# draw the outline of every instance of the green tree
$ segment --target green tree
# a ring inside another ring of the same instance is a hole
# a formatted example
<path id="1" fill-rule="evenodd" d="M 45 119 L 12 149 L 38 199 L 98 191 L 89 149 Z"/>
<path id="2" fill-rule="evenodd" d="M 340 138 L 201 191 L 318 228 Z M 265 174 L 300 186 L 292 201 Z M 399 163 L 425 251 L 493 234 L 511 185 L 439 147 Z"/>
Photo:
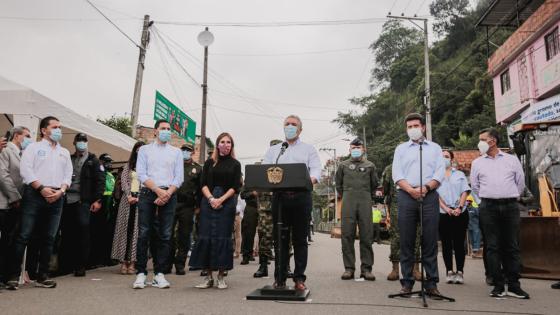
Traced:
<path id="1" fill-rule="evenodd" d="M 130 117 L 126 116 L 120 116 L 112 115 L 111 117 L 103 119 L 104 118 L 97 118 L 97 121 L 105 125 L 126 135 L 131 136 L 132 136 L 131 120 Z"/>

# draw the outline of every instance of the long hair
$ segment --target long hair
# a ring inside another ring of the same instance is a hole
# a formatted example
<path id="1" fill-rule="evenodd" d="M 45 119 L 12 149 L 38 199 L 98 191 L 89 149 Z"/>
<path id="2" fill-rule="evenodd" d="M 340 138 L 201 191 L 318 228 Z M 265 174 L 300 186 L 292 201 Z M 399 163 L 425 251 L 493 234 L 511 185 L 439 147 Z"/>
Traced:
<path id="1" fill-rule="evenodd" d="M 231 150 L 229 155 L 233 158 L 235 158 L 234 143 L 233 137 L 229 134 L 229 133 L 225 132 L 220 134 L 217 138 L 215 143 L 216 147 L 213 152 L 212 157 L 213 162 L 214 160 L 214 166 L 218 163 L 219 157 L 219 151 L 218 147 L 219 143 L 224 137 L 228 137 L 231 141 Z"/>
<path id="2" fill-rule="evenodd" d="M 136 142 L 132 149 L 130 157 L 128 163 L 129 169 L 131 169 L 132 170 L 136 168 L 136 164 L 138 155 L 138 149 L 145 144 L 143 141 L 140 141 Z"/>

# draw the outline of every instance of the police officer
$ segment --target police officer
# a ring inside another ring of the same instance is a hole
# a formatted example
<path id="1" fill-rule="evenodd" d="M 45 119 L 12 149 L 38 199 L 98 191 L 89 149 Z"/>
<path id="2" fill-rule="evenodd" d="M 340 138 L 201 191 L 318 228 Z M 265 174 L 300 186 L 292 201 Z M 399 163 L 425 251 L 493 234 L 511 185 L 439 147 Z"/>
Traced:
<path id="1" fill-rule="evenodd" d="M 392 179 L 392 164 L 389 164 L 384 170 L 382 174 L 382 185 L 385 198 L 384 202 L 387 208 L 387 214 L 389 227 L 390 245 L 390 254 L 389 259 L 392 263 L 392 271 L 387 275 L 387 280 L 391 281 L 395 281 L 399 280 L 399 267 L 400 247 L 400 243 L 398 223 L 398 213 L 396 193 L 396 187 Z M 419 248 L 420 246 L 420 237 L 419 233 L 420 231 L 417 226 L 417 235 L 415 247 L 415 262 L 413 273 L 415 280 L 419 281 L 421 280 L 421 276 L 419 268 L 420 254 Z"/>
<path id="2" fill-rule="evenodd" d="M 171 257 L 170 262 L 173 261 L 175 268 L 176 275 L 185 275 L 185 266 L 187 257 L 191 244 L 191 234 L 193 230 L 193 221 L 194 215 L 198 212 L 201 199 L 200 182 L 202 167 L 194 161 L 192 156 L 194 149 L 191 143 L 187 143 L 181 147 L 184 164 L 184 181 L 177 192 L 177 204 L 172 231 L 173 231 Z"/>
<path id="3" fill-rule="evenodd" d="M 272 209 L 272 193 L 259 193 L 258 198 L 258 222 L 257 231 L 259 239 L 259 268 L 253 275 L 255 278 L 268 277 L 268 262 L 274 258 L 272 253 L 273 245 L 273 232 Z M 282 140 L 270 140 L 270 146 L 273 146 L 283 142 Z"/>
<path id="4" fill-rule="evenodd" d="M 342 245 L 343 259 L 345 270 L 341 277 L 342 280 L 349 280 L 354 278 L 355 262 L 354 242 L 356 231 L 356 224 L 359 228 L 361 269 L 360 277 L 370 281 L 374 281 L 375 277 L 372 272 L 373 259 L 372 238 L 373 234 L 372 211 L 372 197 L 374 196 L 378 181 L 374 164 L 364 157 L 364 142 L 357 138 L 350 143 L 350 152 L 351 158 L 342 162 L 337 169 L 336 178 L 336 186 L 338 191 L 342 196 L 342 217 L 341 226 L 342 232 L 341 241 Z"/>

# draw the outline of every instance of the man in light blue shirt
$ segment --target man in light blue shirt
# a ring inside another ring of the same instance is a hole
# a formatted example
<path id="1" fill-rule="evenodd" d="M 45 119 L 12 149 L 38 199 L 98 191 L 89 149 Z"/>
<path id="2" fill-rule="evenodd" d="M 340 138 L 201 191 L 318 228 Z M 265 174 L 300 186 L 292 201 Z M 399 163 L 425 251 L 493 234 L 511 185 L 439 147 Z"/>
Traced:
<path id="1" fill-rule="evenodd" d="M 140 192 L 138 207 L 138 225 L 137 260 L 136 264 L 137 278 L 133 285 L 133 289 L 143 289 L 146 285 L 147 271 L 146 267 L 148 259 L 147 255 L 148 245 L 153 228 L 158 236 L 158 244 L 151 248 L 157 248 L 156 252 L 151 254 L 155 257 L 153 286 L 160 288 L 167 288 L 171 286 L 164 276 L 164 271 L 168 265 L 170 257 L 172 228 L 177 200 L 176 191 L 181 185 L 184 179 L 183 160 L 181 150 L 170 145 L 171 135 L 171 126 L 166 120 L 158 120 L 155 125 L 155 132 L 156 138 L 154 142 L 139 149 L 136 167 L 139 180 L 143 186 Z"/>
<path id="2" fill-rule="evenodd" d="M 283 192 L 274 194 L 272 205 L 273 223 L 273 229 L 276 257 L 282 257 L 282 266 L 288 266 L 288 247 L 291 233 L 291 238 L 294 251 L 295 267 L 293 277 L 296 290 L 304 291 L 306 287 L 304 283 L 306 279 L 305 273 L 308 255 L 308 242 L 307 242 L 312 205 L 311 192 Z M 279 164 L 298 163 L 306 164 L 310 175 L 310 179 L 313 184 L 317 183 L 321 174 L 321 164 L 317 150 L 312 145 L 302 142 L 299 137 L 302 131 L 302 122 L 298 116 L 290 115 L 284 121 L 284 132 L 288 147 L 281 156 L 282 143 L 270 147 L 264 158 L 264 164 L 275 164 L 277 159 Z M 277 288 L 284 288 L 288 270 L 280 270 L 279 266 L 280 262 L 276 258 L 275 263 L 275 277 L 276 281 L 274 285 Z M 277 239 L 278 235 L 276 229 L 278 220 L 279 204 L 282 204 L 282 212 L 285 229 L 281 240 Z M 282 249 L 282 255 L 278 255 L 280 246 Z"/>
<path id="3" fill-rule="evenodd" d="M 402 274 L 401 282 L 402 286 L 401 293 L 411 293 L 414 283 L 413 271 L 417 221 L 421 219 L 423 224 L 422 243 L 422 259 L 427 278 L 425 284 L 427 294 L 435 299 L 440 295 L 437 286 L 439 280 L 437 262 L 437 248 L 439 216 L 439 197 L 436 190 L 439 186 L 445 174 L 445 164 L 440 145 L 424 139 L 425 125 L 423 115 L 414 113 L 408 115 L 405 120 L 408 135 L 410 140 L 399 145 L 395 151 L 392 168 L 392 176 L 397 188 L 398 220 L 400 239 L 400 259 Z M 420 201 L 423 205 L 423 217 L 419 218 L 419 211 Z M 420 176 L 420 153 L 422 153 L 422 176 Z"/>

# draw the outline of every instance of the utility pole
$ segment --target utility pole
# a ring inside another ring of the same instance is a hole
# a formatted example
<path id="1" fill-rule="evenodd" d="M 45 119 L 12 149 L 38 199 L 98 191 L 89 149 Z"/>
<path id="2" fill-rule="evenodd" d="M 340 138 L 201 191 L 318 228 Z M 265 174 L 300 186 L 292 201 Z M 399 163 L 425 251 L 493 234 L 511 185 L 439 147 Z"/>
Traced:
<path id="1" fill-rule="evenodd" d="M 337 169 L 337 160 L 336 149 L 332 148 L 321 148 L 320 151 L 332 151 L 334 155 L 333 160 L 333 169 L 332 176 L 330 172 L 329 173 L 329 180 L 333 182 L 334 190 L 334 207 L 335 207 L 334 211 L 335 223 L 337 223 L 337 217 L 336 215 L 338 203 L 338 195 L 336 187 L 336 182 L 334 179 Z"/>
<path id="2" fill-rule="evenodd" d="M 430 97 L 431 93 L 430 88 L 430 79 L 429 58 L 428 35 L 428 19 L 424 18 L 420 18 L 416 16 L 408 17 L 403 14 L 401 16 L 397 16 L 391 15 L 391 11 L 387 16 L 389 18 L 399 19 L 403 19 L 408 20 L 421 30 L 423 31 L 424 35 L 424 56 L 425 78 L 425 94 L 424 101 L 426 108 L 426 135 L 428 140 L 432 141 L 432 133 L 431 110 L 431 102 Z M 415 21 L 423 21 L 423 27 L 419 26 Z"/>
<path id="3" fill-rule="evenodd" d="M 205 30 L 198 35 L 198 41 L 204 48 L 204 58 L 203 81 L 202 85 L 203 93 L 202 102 L 201 133 L 199 163 L 203 165 L 206 160 L 206 127 L 207 105 L 207 92 L 208 84 L 207 86 L 208 60 L 208 46 L 212 44 L 214 40 L 213 34 L 209 30 L 206 26 Z"/>
<path id="4" fill-rule="evenodd" d="M 149 15 L 145 15 L 144 18 L 143 29 L 141 37 L 141 45 L 139 48 L 139 57 L 138 61 L 136 79 L 134 91 L 133 102 L 132 106 L 131 119 L 132 137 L 135 138 L 136 136 L 136 126 L 138 122 L 139 108 L 143 76 L 144 66 L 146 51 L 150 38 L 149 27 L 154 23 L 150 21 Z"/>
<path id="5" fill-rule="evenodd" d="M 365 156 L 367 160 L 367 154 L 368 156 L 367 149 L 367 144 L 366 131 L 366 127 L 364 124 L 363 129 L 363 136 L 364 146 Z"/>

